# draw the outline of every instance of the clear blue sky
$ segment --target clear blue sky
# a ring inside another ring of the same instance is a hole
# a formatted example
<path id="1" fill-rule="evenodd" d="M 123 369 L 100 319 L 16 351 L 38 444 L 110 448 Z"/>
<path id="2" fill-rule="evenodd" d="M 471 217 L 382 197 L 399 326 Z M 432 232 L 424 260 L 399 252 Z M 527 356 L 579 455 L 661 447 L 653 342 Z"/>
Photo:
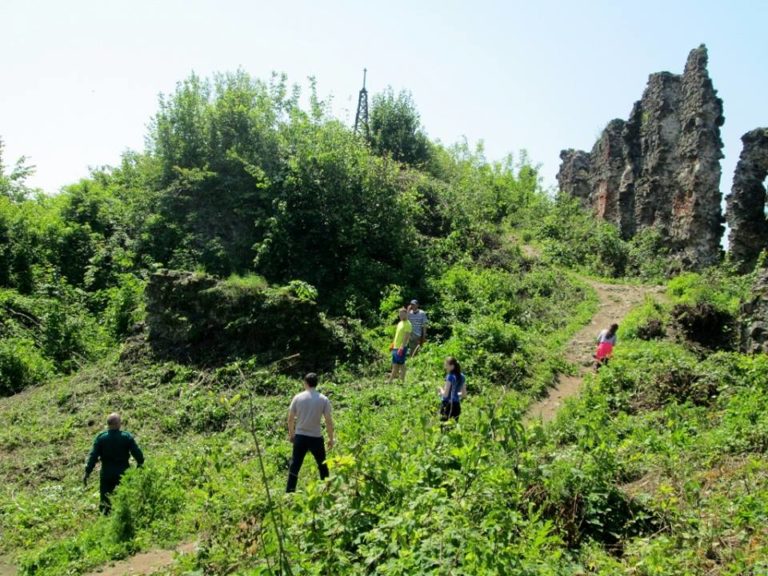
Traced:
<path id="1" fill-rule="evenodd" d="M 666 70 L 681 73 L 688 51 L 704 41 L 710 50 L 710 73 L 725 104 L 723 192 L 728 191 L 743 132 L 768 123 L 768 1 L 564 1 L 361 1 L 155 0 L 110 1 L 72 0 L 1 0 L 0 11 L 0 136 L 6 141 L 8 162 L 23 153 L 38 167 L 33 183 L 51 193 L 87 174 L 88 167 L 118 162 L 122 150 L 143 148 L 147 122 L 156 109 L 158 93 L 169 91 L 193 70 L 202 75 L 239 68 L 264 78 L 272 71 L 283 71 L 296 83 L 315 75 L 322 94 L 332 95 L 339 116 L 351 122 L 364 65 L 369 68 L 369 87 L 372 93 L 390 85 L 411 90 L 429 135 L 451 144 L 465 135 L 471 143 L 483 139 L 490 159 L 525 148 L 542 167 L 546 185 L 553 185 L 562 147 L 590 148 L 602 127 L 613 117 L 626 118 L 651 72 Z"/>

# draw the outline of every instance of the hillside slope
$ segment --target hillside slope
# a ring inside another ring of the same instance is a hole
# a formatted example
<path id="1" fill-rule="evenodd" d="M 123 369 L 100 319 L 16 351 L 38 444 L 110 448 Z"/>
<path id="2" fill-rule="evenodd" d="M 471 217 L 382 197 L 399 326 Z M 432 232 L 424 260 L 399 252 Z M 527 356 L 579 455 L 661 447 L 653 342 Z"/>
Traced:
<path id="1" fill-rule="evenodd" d="M 576 374 L 561 374 L 555 387 L 549 391 L 546 397 L 536 402 L 529 408 L 527 417 L 533 420 L 540 419 L 547 423 L 553 418 L 565 400 L 578 394 L 583 382 L 584 377 L 592 366 L 591 360 L 595 350 L 595 339 L 598 332 L 614 323 L 620 323 L 631 310 L 643 303 L 645 299 L 659 292 L 659 288 L 630 284 L 607 284 L 588 280 L 588 284 L 596 293 L 598 300 L 597 311 L 588 324 L 569 341 L 564 351 L 566 360 L 577 367 Z"/>

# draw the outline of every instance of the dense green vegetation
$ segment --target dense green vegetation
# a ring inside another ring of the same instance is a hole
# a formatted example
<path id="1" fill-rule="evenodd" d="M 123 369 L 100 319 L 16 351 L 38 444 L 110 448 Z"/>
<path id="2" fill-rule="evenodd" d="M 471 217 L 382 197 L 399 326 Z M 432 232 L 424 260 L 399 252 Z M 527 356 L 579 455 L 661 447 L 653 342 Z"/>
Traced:
<path id="1" fill-rule="evenodd" d="M 168 571 L 197 574 L 742 574 L 767 570 L 768 469 L 765 460 L 768 359 L 741 355 L 733 349 L 737 312 L 752 280 L 723 268 L 671 278 L 665 297 L 650 298 L 623 322 L 617 356 L 550 425 L 525 420 L 526 409 L 564 374 L 577 369 L 562 358 L 565 344 L 592 316 L 597 304 L 588 276 L 610 277 L 617 281 L 664 281 L 677 271 L 652 231 L 625 243 L 612 226 L 595 221 L 568 198 L 548 196 L 526 155 L 493 163 L 465 144 L 448 147 L 428 140 L 410 95 L 388 91 L 373 98 L 370 143 L 334 119 L 312 86 L 304 108 L 299 92 L 278 75 L 265 83 L 240 72 L 205 80 L 192 76 L 161 100 L 144 152 L 128 152 L 119 166 L 100 169 L 51 198 L 26 188 L 27 165 L 0 171 L 0 397 L 0 474 L 0 552 L 16 556 L 25 575 L 77 574 L 141 550 L 196 540 L 198 548 Z M 331 481 L 320 484 L 307 462 L 297 495 L 283 496 L 289 451 L 284 421 L 288 400 L 300 387 L 295 375 L 310 367 L 321 368 L 322 388 L 335 405 L 339 442 L 331 456 Z M 126 476 L 110 518 L 98 517 L 95 488 L 80 485 L 86 451 L 107 412 L 120 409 L 148 455 L 148 465 Z M 429 345 L 411 364 L 407 384 L 385 384 L 386 354 L 396 310 L 415 295 L 426 305 L 431 321 Z M 459 426 L 438 423 L 436 389 L 447 354 L 462 360 L 471 393 Z"/>

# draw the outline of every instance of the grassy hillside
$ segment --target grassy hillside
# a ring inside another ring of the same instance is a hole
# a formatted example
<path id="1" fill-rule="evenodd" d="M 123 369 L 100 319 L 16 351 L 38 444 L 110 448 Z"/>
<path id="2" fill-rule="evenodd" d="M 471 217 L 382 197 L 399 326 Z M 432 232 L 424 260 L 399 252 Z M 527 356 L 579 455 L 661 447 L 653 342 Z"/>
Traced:
<path id="1" fill-rule="evenodd" d="M 335 120 L 314 91 L 305 110 L 282 78 L 263 83 L 238 72 L 208 81 L 192 76 L 162 100 L 143 153 L 128 153 L 120 166 L 99 170 L 50 199 L 18 183 L 0 201 L 0 548 L 29 575 L 81 574 L 144 550 L 193 542 L 194 552 L 165 567 L 170 574 L 759 574 L 768 570 L 764 524 L 768 510 L 765 403 L 768 359 L 734 351 L 738 308 L 753 279 L 722 268 L 670 277 L 674 268 L 652 231 L 626 243 L 612 226 L 595 221 L 572 201 L 542 191 L 535 168 L 525 159 L 492 163 L 466 146 L 446 147 L 428 140 L 409 96 L 387 92 L 374 99 L 374 134 L 368 143 Z M 583 391 L 546 424 L 525 417 L 529 406 L 567 374 L 581 374 L 564 356 L 570 340 L 592 317 L 599 303 L 588 277 L 632 283 L 642 292 L 653 282 L 666 282 L 666 294 L 647 288 L 648 300 L 622 321 L 618 353 L 610 366 L 585 379 Z M 287 406 L 309 364 L 322 367 L 321 387 L 335 406 L 339 443 L 330 456 L 331 480 L 319 483 L 308 460 L 296 495 L 283 495 L 290 448 L 284 427 Z M 125 476 L 109 518 L 98 516 L 96 478 L 84 489 L 81 475 L 91 441 L 110 411 L 119 410 L 148 455 L 148 465 Z M 422 300 L 431 318 L 429 345 L 411 363 L 407 383 L 385 383 L 395 311 L 414 296 Z M 460 424 L 441 427 L 437 415 L 442 359 L 458 356 L 468 376 L 469 393 Z"/>
<path id="2" fill-rule="evenodd" d="M 295 380 L 242 362 L 214 370 L 196 370 L 172 362 L 158 363 L 140 343 L 72 377 L 6 399 L 1 406 L 4 489 L 4 544 L 9 550 L 34 549 L 21 555 L 25 572 L 39 574 L 75 573 L 136 551 L 193 539 L 199 551 L 174 569 L 204 568 L 207 573 L 263 573 L 279 564 L 278 532 L 293 573 L 546 573 L 655 574 L 686 573 L 759 574 L 765 558 L 765 533 L 759 529 L 767 511 L 764 421 L 768 360 L 729 352 L 708 352 L 680 337 L 670 312 L 681 304 L 730 301 L 739 288 L 724 284 L 727 278 L 689 276 L 672 283 L 665 304 L 650 300 L 627 319 L 618 356 L 549 427 L 521 421 L 533 392 L 501 388 L 481 378 L 469 380 L 471 395 L 461 425 L 443 433 L 437 421 L 434 388 L 440 380 L 440 359 L 451 345 L 446 342 L 415 360 L 408 385 L 384 385 L 384 362 L 361 374 L 328 374 L 322 388 L 336 405 L 340 441 L 332 457 L 332 480 L 327 484 L 316 483 L 311 466 L 306 467 L 299 493 L 289 498 L 282 494 L 289 452 L 283 422 L 286 403 L 299 386 Z M 120 406 L 151 458 L 148 468 L 127 478 L 111 519 L 97 519 L 95 489 L 83 490 L 79 484 L 82 461 L 99 415 Z M 585 292 L 565 308 L 560 297 L 548 303 L 577 320 L 552 331 L 558 347 L 593 311 L 593 302 Z M 657 341 L 637 338 L 658 321 Z M 252 428 L 262 450 L 265 476 L 260 472 Z M 275 503 L 265 500 L 268 485 Z M 97 520 L 83 528 L 83 517 Z"/>
<path id="3" fill-rule="evenodd" d="M 172 362 L 158 362 L 143 342 L 132 342 L 123 349 L 122 358 L 115 354 L 77 373 L 4 400 L 0 407 L 3 430 L 0 441 L 5 458 L 0 466 L 5 505 L 1 508 L 6 550 L 38 549 L 22 558 L 28 573 L 55 574 L 65 569 L 80 570 L 139 549 L 207 535 L 205 564 L 218 574 L 228 562 L 241 563 L 237 531 L 265 511 L 265 483 L 254 460 L 256 448 L 251 433 L 252 424 L 264 453 L 267 477 L 276 498 L 281 503 L 290 445 L 285 441 L 285 412 L 290 396 L 299 389 L 297 381 L 244 360 L 215 369 L 196 369 Z M 360 502 L 350 507 L 393 507 L 393 514 L 425 487 L 443 491 L 444 474 L 430 468 L 448 466 L 456 480 L 463 482 L 451 454 L 456 448 L 437 426 L 435 388 L 440 382 L 441 358 L 454 350 L 476 346 L 469 392 L 476 397 L 466 412 L 473 432 L 450 434 L 450 438 L 466 438 L 468 455 L 487 441 L 484 436 L 501 422 L 510 430 L 493 434 L 521 434 L 519 419 L 532 393 L 553 381 L 555 370 L 566 368 L 555 356 L 564 339 L 589 317 L 595 302 L 585 287 L 567 274 L 547 271 L 545 279 L 554 286 L 551 295 L 518 305 L 538 312 L 556 310 L 558 318 L 539 316 L 529 331 L 518 329 L 513 334 L 519 348 L 516 370 L 526 374 L 504 389 L 484 375 L 507 360 L 483 348 L 480 333 L 472 332 L 435 344 L 415 360 L 407 385 L 385 385 L 385 350 L 389 326 L 371 336 L 380 345 L 382 361 L 352 375 L 343 368 L 325 376 L 322 390 L 331 397 L 338 414 L 339 445 L 335 451 L 333 498 L 349 498 L 351 486 L 366 476 L 372 486 L 387 486 L 385 493 L 370 492 L 371 503 Z M 103 414 L 117 407 L 127 415 L 127 427 L 137 434 L 150 460 L 146 469 L 128 478 L 112 518 L 83 527 L 82 518 L 96 518 L 95 487 L 84 490 L 80 484 L 83 462 L 93 435 L 101 428 Z M 483 307 L 497 307 L 501 303 L 486 298 L 499 286 L 488 284 L 473 290 L 476 310 L 466 329 L 477 323 L 493 337 L 503 337 Z M 536 267 L 522 279 L 500 274 L 507 288 L 536 285 Z M 492 456 L 495 448 L 478 460 L 505 467 L 504 452 Z M 272 554 L 268 531 L 261 563 Z M 389 501 L 392 483 L 402 483 L 395 501 Z M 338 522 L 337 526 L 356 532 L 355 523 Z M 539 356 L 526 354 L 528 346 L 538 349 Z M 303 482 L 313 477 L 308 466 Z M 310 483 L 304 490 L 321 489 Z M 394 469 L 384 471 L 391 459 Z"/>

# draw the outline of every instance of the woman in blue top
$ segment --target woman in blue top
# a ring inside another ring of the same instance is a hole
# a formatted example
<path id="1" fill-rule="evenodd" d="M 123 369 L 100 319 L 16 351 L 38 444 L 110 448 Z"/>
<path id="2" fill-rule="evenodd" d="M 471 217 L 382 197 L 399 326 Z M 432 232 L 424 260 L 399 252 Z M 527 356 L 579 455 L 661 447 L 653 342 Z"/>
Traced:
<path id="1" fill-rule="evenodd" d="M 445 384 L 439 391 L 442 400 L 441 407 L 441 420 L 446 421 L 450 419 L 458 420 L 461 412 L 461 400 L 466 397 L 466 379 L 462 373 L 459 362 L 454 357 L 450 357 L 445 360 L 444 365 L 446 372 Z"/>

